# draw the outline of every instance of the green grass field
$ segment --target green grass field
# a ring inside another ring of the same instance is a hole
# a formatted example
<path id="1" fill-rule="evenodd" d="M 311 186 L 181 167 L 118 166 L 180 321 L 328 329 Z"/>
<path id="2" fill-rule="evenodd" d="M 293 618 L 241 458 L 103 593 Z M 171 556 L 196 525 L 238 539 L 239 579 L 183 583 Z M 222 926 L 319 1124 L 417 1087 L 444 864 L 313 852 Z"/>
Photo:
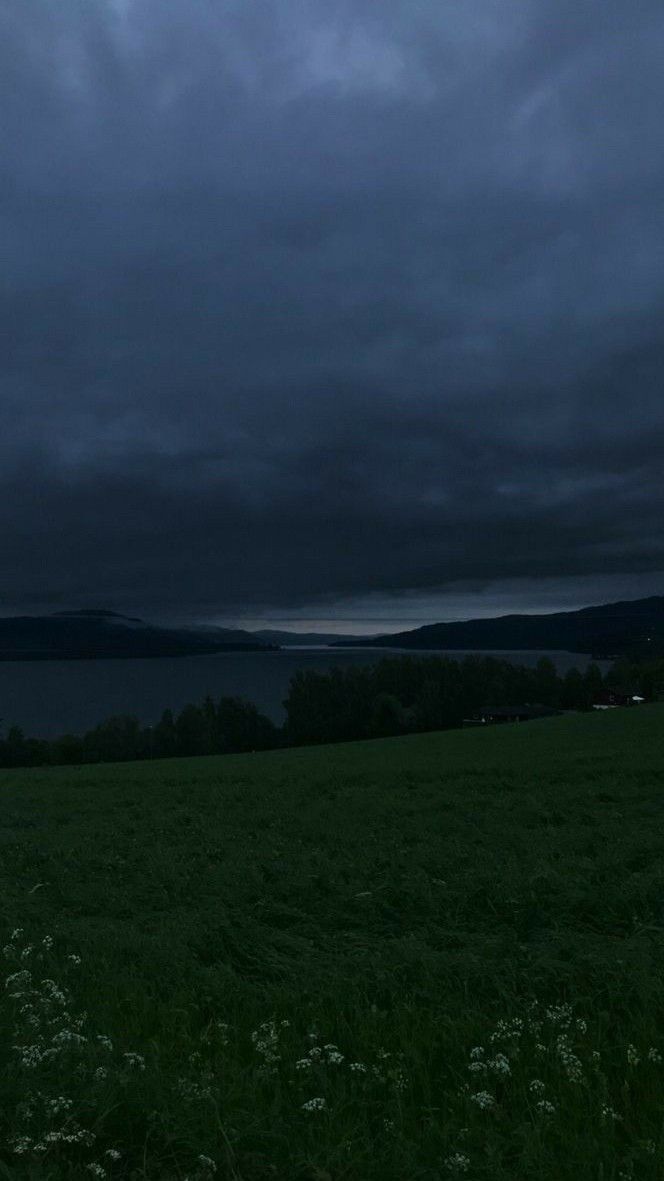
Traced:
<path id="1" fill-rule="evenodd" d="M 429 1181 L 458 1176 L 487 1181 L 653 1181 L 664 1177 L 664 704 L 507 726 L 241 756 L 0 772 L 0 906 L 5 974 L 0 1017 L 0 1179 L 120 1178 L 306 1181 Z"/>

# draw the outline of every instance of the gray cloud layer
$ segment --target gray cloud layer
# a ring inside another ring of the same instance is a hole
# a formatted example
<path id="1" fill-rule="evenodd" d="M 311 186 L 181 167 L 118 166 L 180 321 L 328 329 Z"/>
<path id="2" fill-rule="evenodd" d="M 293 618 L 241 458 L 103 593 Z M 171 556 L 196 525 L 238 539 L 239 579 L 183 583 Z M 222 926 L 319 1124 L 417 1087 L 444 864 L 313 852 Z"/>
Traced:
<path id="1" fill-rule="evenodd" d="M 97 604 L 202 616 L 304 610 L 369 595 L 444 592 L 454 586 L 528 585 L 524 606 L 538 579 L 586 587 L 588 578 L 643 579 L 650 592 L 664 562 L 661 460 L 664 437 L 664 153 L 662 149 L 664 14 L 660 0 L 479 0 L 464 6 L 422 0 L 185 0 L 6 0 L 0 12 L 0 213 L 3 429 L 0 438 L 3 608 Z"/>

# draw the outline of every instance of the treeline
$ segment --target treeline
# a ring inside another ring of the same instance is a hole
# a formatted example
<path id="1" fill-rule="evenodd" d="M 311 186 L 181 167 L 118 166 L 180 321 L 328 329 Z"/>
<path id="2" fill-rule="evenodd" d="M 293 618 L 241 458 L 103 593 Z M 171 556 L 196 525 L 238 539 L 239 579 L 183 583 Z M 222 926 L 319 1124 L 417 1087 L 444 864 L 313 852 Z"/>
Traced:
<path id="1" fill-rule="evenodd" d="M 27 738 L 17 726 L 0 739 L 0 767 L 63 765 L 249 752 L 293 746 L 371 738 L 454 728 L 484 707 L 535 704 L 561 709 L 588 710 L 602 689 L 641 694 L 648 700 L 664 697 L 664 659 L 648 662 L 617 661 L 604 677 L 596 664 L 590 663 L 584 673 L 574 668 L 560 677 L 552 661 L 544 657 L 532 668 L 489 657 L 471 656 L 459 661 L 448 658 L 403 656 L 383 659 L 371 666 L 332 667 L 329 671 L 301 670 L 292 676 L 284 705 L 287 716 L 283 727 L 277 727 L 251 703 L 236 697 L 225 697 L 216 702 L 208 695 L 200 706 L 189 704 L 177 715 L 166 709 L 156 726 L 142 726 L 134 715 L 113 716 L 81 736 L 66 734 L 52 741 Z"/>
<path id="2" fill-rule="evenodd" d="M 435 657 L 421 658 L 403 657 L 385 659 L 372 666 L 336 667 L 325 673 L 301 669 L 292 677 L 286 702 L 287 720 L 283 729 L 288 745 L 370 738 L 461 727 L 463 720 L 488 705 L 507 706 L 528 703 L 564 709 L 589 709 L 595 695 L 605 687 L 600 668 L 591 662 L 584 674 L 573 668 L 563 677 L 559 676 L 551 659 L 543 658 L 532 668 L 489 657 L 470 656 L 462 660 Z"/>
<path id="3" fill-rule="evenodd" d="M 0 767 L 47 765 L 69 765 L 233 753 L 270 749 L 280 745 L 280 730 L 251 703 L 235 697 L 225 697 L 216 703 L 208 695 L 201 706 L 187 705 L 177 716 L 169 709 L 165 710 L 156 726 L 142 726 L 136 716 L 124 715 L 110 717 L 82 736 L 66 734 L 54 740 L 28 739 L 18 727 L 10 728 L 4 740 L 0 740 Z"/>
<path id="4" fill-rule="evenodd" d="M 636 660 L 625 657 L 616 660 L 606 674 L 605 687 L 624 693 L 638 693 L 648 701 L 664 700 L 664 655 L 658 655 L 655 659 L 641 658 Z"/>

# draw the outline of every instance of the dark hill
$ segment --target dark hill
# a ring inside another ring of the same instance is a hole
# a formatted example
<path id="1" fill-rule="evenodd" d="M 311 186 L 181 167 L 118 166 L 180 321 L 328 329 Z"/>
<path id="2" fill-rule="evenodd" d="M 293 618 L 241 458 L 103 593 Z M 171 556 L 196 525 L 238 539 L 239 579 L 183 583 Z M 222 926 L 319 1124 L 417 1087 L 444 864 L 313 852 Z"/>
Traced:
<path id="1" fill-rule="evenodd" d="M 262 641 L 273 643 L 283 647 L 306 645 L 320 645 L 327 646 L 347 640 L 357 640 L 358 638 L 351 635 L 341 635 L 337 633 L 326 633 L 310 632 L 300 633 L 270 629 L 256 631 L 252 634 Z M 371 636 L 368 641 L 371 642 L 375 637 Z"/>
<path id="2" fill-rule="evenodd" d="M 258 640 L 249 633 L 230 629 L 169 628 L 153 626 L 138 619 L 123 616 L 110 611 L 81 610 L 60 612 L 47 616 L 21 616 L 0 618 L 0 660 L 41 660 L 172 657 L 230 651 L 256 651 L 269 650 L 275 646 Z"/>
<path id="3" fill-rule="evenodd" d="M 391 635 L 357 641 L 341 641 L 333 646 L 395 647 L 421 649 L 535 650 L 539 649 L 562 650 L 591 654 L 597 658 L 608 658 L 619 655 L 660 654 L 664 649 L 664 596 L 654 596 L 649 598 L 584 608 L 576 611 L 536 615 L 509 615 L 493 618 L 434 624 Z"/>

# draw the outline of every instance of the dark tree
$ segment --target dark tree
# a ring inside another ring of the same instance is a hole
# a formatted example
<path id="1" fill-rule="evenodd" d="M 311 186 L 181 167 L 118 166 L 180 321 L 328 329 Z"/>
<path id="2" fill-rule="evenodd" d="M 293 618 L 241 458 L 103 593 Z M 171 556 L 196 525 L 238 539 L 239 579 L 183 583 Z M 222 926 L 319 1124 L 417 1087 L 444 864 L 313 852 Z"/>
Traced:
<path id="1" fill-rule="evenodd" d="M 276 726 L 266 717 L 260 713 L 253 703 L 236 697 L 224 697 L 219 702 L 216 712 L 216 723 L 221 742 L 220 750 L 226 752 L 237 752 L 272 749 L 279 744 L 279 733 Z"/>
<path id="2" fill-rule="evenodd" d="M 169 758 L 177 755 L 177 733 L 173 714 L 170 709 L 165 709 L 162 714 L 160 720 L 153 730 L 153 742 L 154 758 Z"/>

